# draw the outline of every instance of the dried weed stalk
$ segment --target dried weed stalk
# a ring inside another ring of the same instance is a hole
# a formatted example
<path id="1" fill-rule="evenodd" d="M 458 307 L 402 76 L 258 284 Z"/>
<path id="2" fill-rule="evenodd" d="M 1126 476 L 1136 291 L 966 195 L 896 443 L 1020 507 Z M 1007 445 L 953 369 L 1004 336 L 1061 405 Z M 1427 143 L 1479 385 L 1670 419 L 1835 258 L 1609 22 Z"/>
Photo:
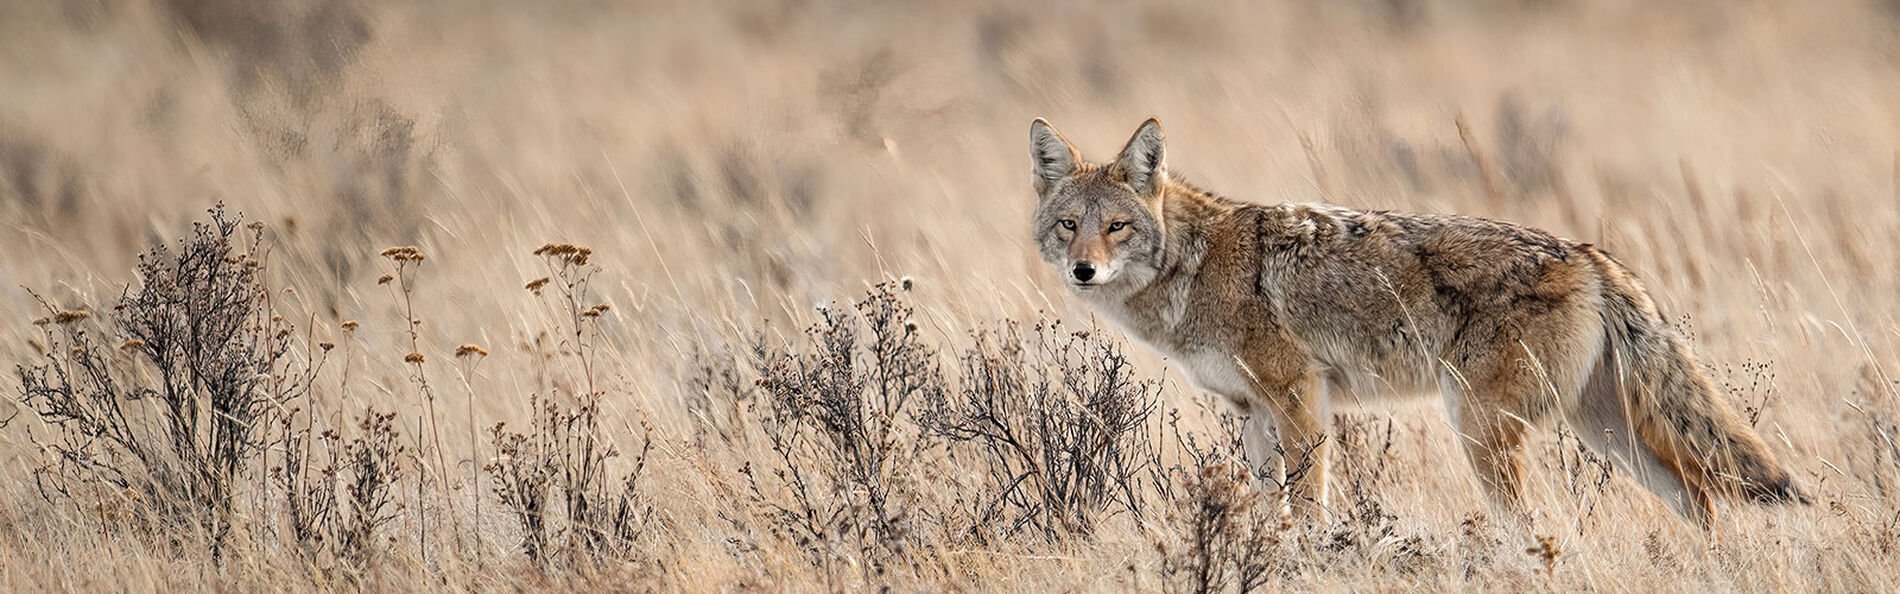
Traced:
<path id="1" fill-rule="evenodd" d="M 597 386 L 595 370 L 601 319 L 612 307 L 592 300 L 591 283 L 599 268 L 591 264 L 591 249 L 570 244 L 551 243 L 534 250 L 548 265 L 549 275 L 526 284 L 539 297 L 552 285 L 568 321 L 561 348 L 578 359 L 580 392 L 569 406 L 537 394 L 532 397 L 533 420 L 527 433 L 510 432 L 500 423 L 489 431 L 498 455 L 486 468 L 493 474 L 494 490 L 523 530 L 522 552 L 539 567 L 550 568 L 559 560 L 572 567 L 593 567 L 606 560 L 630 558 L 639 552 L 638 541 L 652 520 L 653 507 L 638 487 L 652 443 L 649 427 L 630 471 L 615 482 L 607 462 L 621 454 L 603 435 L 601 404 L 606 393 Z M 558 516 L 551 507 L 557 494 L 560 505 Z"/>

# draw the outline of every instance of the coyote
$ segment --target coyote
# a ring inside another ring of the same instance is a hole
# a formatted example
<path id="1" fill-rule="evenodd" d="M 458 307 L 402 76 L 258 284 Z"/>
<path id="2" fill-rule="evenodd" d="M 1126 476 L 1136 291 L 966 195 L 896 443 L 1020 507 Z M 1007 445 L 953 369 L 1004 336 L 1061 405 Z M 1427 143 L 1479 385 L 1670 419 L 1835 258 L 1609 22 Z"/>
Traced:
<path id="1" fill-rule="evenodd" d="M 1504 509 L 1521 513 L 1522 447 L 1528 431 L 1557 415 L 1598 453 L 1609 456 L 1683 516 L 1707 528 L 1713 518 L 1712 495 L 1746 497 L 1759 502 L 1809 502 L 1772 451 L 1715 393 L 1681 335 L 1666 322 L 1631 271 L 1599 248 L 1513 224 L 1467 216 L 1355 210 L 1326 204 L 1259 205 L 1223 198 L 1170 176 L 1158 120 L 1144 122 L 1113 161 L 1090 164 L 1046 120 L 1031 123 L 1036 243 L 1044 260 L 1057 267 L 1075 296 L 1180 366 L 1196 387 L 1224 398 L 1246 416 L 1243 451 L 1265 490 L 1275 493 L 1282 513 L 1326 519 L 1329 402 L 1343 392 L 1356 399 L 1437 392 L 1489 500 Z M 1288 467 L 1300 477 L 1287 485 Z"/>

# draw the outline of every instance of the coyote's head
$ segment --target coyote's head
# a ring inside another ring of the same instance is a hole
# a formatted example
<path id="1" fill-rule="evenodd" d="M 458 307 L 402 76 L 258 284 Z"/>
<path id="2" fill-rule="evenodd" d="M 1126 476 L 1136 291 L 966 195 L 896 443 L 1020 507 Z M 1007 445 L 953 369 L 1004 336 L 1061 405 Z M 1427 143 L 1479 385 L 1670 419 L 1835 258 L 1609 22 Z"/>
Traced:
<path id="1" fill-rule="evenodd" d="M 1088 163 L 1045 119 L 1037 118 L 1030 128 L 1034 188 L 1039 195 L 1035 218 L 1035 236 L 1043 259 L 1056 267 L 1072 289 L 1084 293 L 1124 294 L 1147 285 L 1159 272 L 1163 256 L 1161 199 L 1165 178 L 1162 131 L 1158 120 L 1150 119 L 1142 124 L 1115 159 L 1103 164 Z"/>

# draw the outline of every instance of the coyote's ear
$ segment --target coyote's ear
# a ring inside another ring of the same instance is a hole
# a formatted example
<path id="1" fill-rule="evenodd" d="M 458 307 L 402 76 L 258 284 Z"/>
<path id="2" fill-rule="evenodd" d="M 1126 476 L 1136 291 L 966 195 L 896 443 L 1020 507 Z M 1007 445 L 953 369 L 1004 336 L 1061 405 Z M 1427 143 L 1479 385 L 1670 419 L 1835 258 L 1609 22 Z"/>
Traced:
<path id="1" fill-rule="evenodd" d="M 1079 168 L 1080 154 L 1043 118 L 1035 118 L 1030 127 L 1031 150 L 1034 184 L 1038 195 L 1044 194 L 1057 181 L 1072 174 Z"/>
<path id="2" fill-rule="evenodd" d="M 1128 183 L 1140 196 L 1154 196 L 1165 180 L 1165 161 L 1162 130 L 1159 120 L 1151 117 L 1141 125 L 1122 150 L 1115 164 L 1125 176 Z"/>

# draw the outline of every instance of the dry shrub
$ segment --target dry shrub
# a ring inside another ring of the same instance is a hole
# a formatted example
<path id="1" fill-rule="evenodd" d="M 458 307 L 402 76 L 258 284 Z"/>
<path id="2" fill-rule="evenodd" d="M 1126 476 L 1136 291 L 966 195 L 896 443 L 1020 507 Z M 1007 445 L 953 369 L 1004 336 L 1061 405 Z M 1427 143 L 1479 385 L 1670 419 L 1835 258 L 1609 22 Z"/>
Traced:
<path id="1" fill-rule="evenodd" d="M 282 445 L 285 455 L 281 466 L 274 467 L 271 473 L 285 497 L 281 511 L 282 521 L 297 550 L 313 570 L 327 573 L 339 562 L 358 583 L 378 559 L 384 527 L 395 521 L 404 506 L 396 489 L 405 477 L 401 462 L 410 452 L 395 424 L 397 415 L 368 408 L 358 418 L 355 437 L 347 438 L 336 428 L 315 432 L 315 416 L 296 409 L 282 419 Z"/>
<path id="2" fill-rule="evenodd" d="M 498 499 L 511 513 L 522 532 L 520 547 L 523 553 L 538 565 L 544 564 L 549 554 L 549 506 L 550 490 L 557 473 L 558 456 L 553 452 L 555 443 L 565 443 L 552 434 L 552 429 L 542 429 L 551 414 L 542 412 L 538 406 L 535 420 L 528 432 L 508 432 L 504 423 L 498 423 L 490 429 L 493 444 L 497 453 L 495 460 L 484 469 L 492 475 L 493 489 Z"/>
<path id="3" fill-rule="evenodd" d="M 761 391 L 756 420 L 772 453 L 764 480 L 750 462 L 742 469 L 755 502 L 768 512 L 776 531 L 809 555 L 814 565 L 830 570 L 843 560 L 862 567 L 871 575 L 883 574 L 889 561 L 906 557 L 918 544 L 915 510 L 918 498 L 912 474 L 926 445 L 909 419 L 914 403 L 938 399 L 947 388 L 933 348 L 924 343 L 898 285 L 883 282 L 851 308 L 825 307 L 822 321 L 806 331 L 802 345 L 771 348 L 761 341 L 753 348 Z"/>
<path id="4" fill-rule="evenodd" d="M 510 432 L 499 422 L 489 432 L 498 456 L 484 469 L 492 475 L 493 491 L 521 530 L 520 551 L 540 568 L 597 566 L 605 561 L 635 559 L 654 514 L 651 501 L 637 488 L 651 450 L 650 435 L 632 461 L 632 468 L 611 484 L 608 461 L 621 453 L 602 441 L 599 434 L 599 401 L 568 410 L 556 403 L 535 398 L 535 414 L 527 432 Z"/>
<path id="5" fill-rule="evenodd" d="M 92 507 L 113 511 L 100 517 L 105 529 L 130 528 L 137 534 L 165 535 L 174 545 L 201 543 L 220 561 L 236 528 L 234 504 L 241 495 L 263 493 L 254 525 L 279 526 L 311 569 L 327 574 L 339 561 L 356 576 L 369 569 L 384 541 L 381 533 L 403 506 L 395 491 L 405 474 L 399 462 L 408 454 L 392 414 L 365 410 L 352 437 L 320 425 L 310 395 L 323 359 L 307 360 L 293 352 L 293 327 L 270 309 L 261 224 L 246 225 L 219 206 L 174 249 L 161 245 L 142 255 L 136 270 L 140 282 L 127 288 L 107 320 L 95 320 L 88 310 L 64 310 L 42 300 L 49 312 L 42 327 L 49 348 L 39 365 L 18 367 L 24 397 L 41 419 L 59 429 L 60 441 L 42 445 L 51 458 L 36 473 L 44 495 L 68 498 L 83 506 L 88 487 L 104 487 L 109 498 Z M 251 473 L 249 468 L 270 461 L 268 473 Z M 109 348 L 97 336 L 110 335 L 117 348 Z"/>
<path id="6" fill-rule="evenodd" d="M 42 420 L 58 428 L 59 441 L 42 445 L 53 457 L 37 474 L 44 494 L 83 496 L 78 485 L 102 485 L 137 496 L 136 518 L 155 527 L 192 529 L 217 554 L 230 534 L 233 502 L 243 471 L 263 453 L 270 414 L 283 404 L 307 395 L 315 368 L 289 355 L 293 326 L 271 312 L 261 259 L 261 224 L 246 229 L 220 206 L 173 249 L 160 245 L 142 255 L 136 269 L 138 282 L 127 288 L 107 320 L 92 320 L 88 310 L 65 311 L 41 299 L 49 314 L 42 325 L 47 350 L 38 364 L 17 367 L 25 401 Z"/>
<path id="7" fill-rule="evenodd" d="M 369 408 L 358 422 L 359 435 L 342 448 L 344 459 L 340 465 L 334 459 L 327 474 L 332 477 L 342 479 L 349 507 L 339 528 L 336 540 L 345 557 L 361 565 L 369 560 L 378 541 L 378 529 L 396 519 L 394 514 L 400 506 L 394 500 L 394 487 L 403 477 L 399 462 L 407 451 L 394 425 L 395 413 L 379 413 Z"/>
<path id="8" fill-rule="evenodd" d="M 1288 568 L 1282 561 L 1282 536 L 1288 528 L 1252 484 L 1252 477 L 1245 463 L 1223 456 L 1211 456 L 1192 470 L 1176 472 L 1183 496 L 1175 500 L 1166 518 L 1172 537 L 1156 543 L 1162 558 L 1162 577 L 1169 592 L 1193 592 L 1199 594 L 1230 591 L 1245 593 L 1258 589 L 1277 573 Z"/>
<path id="9" fill-rule="evenodd" d="M 403 508 L 396 489 L 403 480 L 403 458 L 410 453 L 395 425 L 395 414 L 368 409 L 357 420 L 357 435 L 347 440 L 335 430 L 319 434 L 330 460 L 313 476 L 291 477 L 291 465 L 285 465 L 289 509 L 303 509 L 307 512 L 290 512 L 300 545 L 311 555 L 327 544 L 329 553 L 355 571 L 368 571 L 382 545 L 382 528 L 395 521 Z M 289 450 L 290 454 L 306 457 L 308 450 Z M 306 471 L 301 464 L 295 471 Z"/>
<path id="10" fill-rule="evenodd" d="M 1156 467 L 1149 422 L 1158 406 L 1160 383 L 1138 377 L 1118 346 L 1084 332 L 1063 332 L 1057 323 L 1037 322 L 1026 337 L 1018 324 L 1007 324 L 994 331 L 976 333 L 974 345 L 961 355 L 959 389 L 933 392 L 918 420 L 928 431 L 953 442 L 978 461 L 985 478 L 978 493 L 970 497 L 973 536 L 980 542 L 1011 538 L 1026 531 L 1052 541 L 1068 535 L 1088 536 L 1100 521 L 1121 511 L 1139 516 L 1145 504 L 1141 486 Z"/>

